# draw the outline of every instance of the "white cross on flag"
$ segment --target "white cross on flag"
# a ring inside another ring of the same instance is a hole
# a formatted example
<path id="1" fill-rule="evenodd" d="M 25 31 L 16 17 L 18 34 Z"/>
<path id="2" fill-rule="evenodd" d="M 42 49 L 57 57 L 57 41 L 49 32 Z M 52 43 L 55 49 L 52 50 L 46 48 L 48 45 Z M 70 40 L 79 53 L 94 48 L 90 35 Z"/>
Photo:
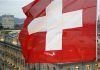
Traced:
<path id="1" fill-rule="evenodd" d="M 21 43 L 23 51 L 22 51 L 24 56 L 27 63 L 39 63 L 37 62 L 44 63 L 60 63 L 67 62 L 65 63 L 74 62 L 83 62 L 92 61 L 96 60 L 96 0 L 35 0 L 35 1 L 24 7 L 23 10 L 27 17 L 25 21 L 24 20 L 24 25 L 19 35 L 19 39 Z"/>

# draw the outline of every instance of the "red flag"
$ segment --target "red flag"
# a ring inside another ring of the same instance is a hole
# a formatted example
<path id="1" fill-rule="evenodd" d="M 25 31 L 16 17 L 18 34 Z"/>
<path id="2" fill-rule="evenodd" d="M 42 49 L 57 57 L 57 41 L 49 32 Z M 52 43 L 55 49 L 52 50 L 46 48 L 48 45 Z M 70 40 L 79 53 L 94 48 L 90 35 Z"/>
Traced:
<path id="1" fill-rule="evenodd" d="M 60 63 L 67 62 L 65 63 L 76 62 L 80 62 L 95 61 L 96 59 L 96 0 L 35 0 L 35 1 L 24 7 L 23 10 L 27 17 L 25 21 L 24 20 L 24 25 L 19 35 L 19 39 L 22 46 L 22 51 L 24 56 L 27 63 L 39 63 L 37 62 L 44 63 Z"/>

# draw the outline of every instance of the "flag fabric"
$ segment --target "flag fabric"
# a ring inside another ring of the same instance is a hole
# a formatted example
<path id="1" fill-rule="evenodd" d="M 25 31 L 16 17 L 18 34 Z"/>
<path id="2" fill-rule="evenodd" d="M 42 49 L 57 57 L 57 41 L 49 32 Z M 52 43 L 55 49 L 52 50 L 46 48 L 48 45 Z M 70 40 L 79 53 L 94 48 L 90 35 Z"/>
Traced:
<path id="1" fill-rule="evenodd" d="M 19 40 L 21 44 L 22 48 L 22 52 L 26 62 L 29 63 L 67 63 L 78 62 L 82 62 L 95 61 L 96 59 L 96 4 L 97 4 L 96 0 L 36 0 L 24 7 L 23 6 L 23 10 L 27 18 L 25 19 L 23 27 L 19 35 Z"/>

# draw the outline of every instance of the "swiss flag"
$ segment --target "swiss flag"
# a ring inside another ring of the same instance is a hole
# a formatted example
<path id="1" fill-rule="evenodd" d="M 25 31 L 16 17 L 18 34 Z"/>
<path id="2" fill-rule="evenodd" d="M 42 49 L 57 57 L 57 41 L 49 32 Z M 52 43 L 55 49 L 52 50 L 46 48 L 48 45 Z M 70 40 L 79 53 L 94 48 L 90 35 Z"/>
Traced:
<path id="1" fill-rule="evenodd" d="M 35 1 L 31 3 L 24 7 L 23 6 L 23 10 L 27 17 L 24 22 L 24 25 L 19 35 L 19 39 L 22 46 L 22 50 L 23 56 L 24 56 L 27 63 L 67 63 L 78 62 L 82 62 L 95 61 L 96 59 L 96 2 L 97 4 L 96 0 L 35 0 Z"/>

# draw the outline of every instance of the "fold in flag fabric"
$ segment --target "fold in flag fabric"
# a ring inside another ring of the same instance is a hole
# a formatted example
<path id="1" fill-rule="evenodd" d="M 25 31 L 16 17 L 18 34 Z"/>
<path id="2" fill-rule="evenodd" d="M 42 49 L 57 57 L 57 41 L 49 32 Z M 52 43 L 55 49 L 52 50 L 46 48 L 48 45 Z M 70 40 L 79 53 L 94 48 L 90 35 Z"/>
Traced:
<path id="1" fill-rule="evenodd" d="M 67 63 L 78 62 L 82 62 L 95 61 L 96 59 L 96 4 L 97 4 L 96 0 L 36 0 L 24 7 L 23 6 L 23 10 L 27 18 L 25 19 L 23 27 L 19 35 L 19 40 L 21 44 L 22 48 L 22 52 L 26 62 L 29 63 Z"/>

